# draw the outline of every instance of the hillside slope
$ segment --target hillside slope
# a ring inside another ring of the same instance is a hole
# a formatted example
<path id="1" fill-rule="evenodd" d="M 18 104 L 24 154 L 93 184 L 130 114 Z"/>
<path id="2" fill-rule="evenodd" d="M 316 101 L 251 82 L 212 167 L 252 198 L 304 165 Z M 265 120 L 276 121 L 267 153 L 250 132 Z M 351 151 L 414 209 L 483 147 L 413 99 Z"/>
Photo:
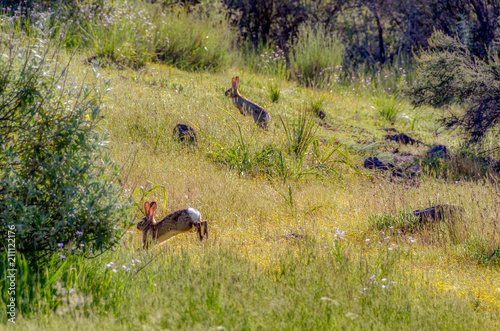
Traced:
<path id="1" fill-rule="evenodd" d="M 321 329 L 325 328 L 396 329 L 495 329 L 499 326 L 500 292 L 500 271 L 497 264 L 479 264 L 477 258 L 500 241 L 498 226 L 500 203 L 497 182 L 437 179 L 427 170 L 417 179 L 405 180 L 363 168 L 364 158 L 374 156 L 401 164 L 427 152 L 428 146 L 403 145 L 385 140 L 382 128 L 393 127 L 429 144 L 443 144 L 454 150 L 458 145 L 457 137 L 439 128 L 435 109 L 412 109 L 401 100 L 402 108 L 394 126 L 380 117 L 367 87 L 335 87 L 332 91 L 307 89 L 292 82 L 283 82 L 281 99 L 273 104 L 267 90 L 271 78 L 235 69 L 216 74 L 183 72 L 165 65 L 150 64 L 142 71 L 100 69 L 100 77 L 111 80 L 103 128 L 109 132 L 111 153 L 122 168 L 122 180 L 125 194 L 132 194 L 139 186 L 148 194 L 136 203 L 157 200 L 160 206 L 158 219 L 169 212 L 190 206 L 198 209 L 209 224 L 210 240 L 199 244 L 194 233 L 177 236 L 147 253 L 141 251 L 141 234 L 131 228 L 119 248 L 87 263 L 110 280 L 100 302 L 94 302 L 91 314 L 60 315 L 49 318 L 21 320 L 17 327 L 42 328 L 68 326 L 72 329 L 102 328 L 205 329 L 218 326 L 230 329 Z M 375 214 L 397 215 L 400 211 L 419 209 L 443 203 L 463 206 L 466 214 L 456 224 L 444 223 L 424 228 L 413 233 L 402 233 L 397 226 L 378 230 L 372 221 Z M 268 132 L 255 128 L 251 117 L 243 117 L 224 94 L 236 74 L 241 78 L 241 93 L 267 109 L 273 118 Z M 316 152 L 312 142 L 298 158 L 289 150 L 291 137 L 301 118 L 310 124 L 318 143 Z M 198 141 L 194 146 L 173 140 L 172 131 L 177 123 L 190 124 L 197 132 Z M 306 112 L 311 101 L 322 99 L 327 118 L 323 121 Z M 76 60 L 71 70 L 78 78 L 92 69 Z M 136 276 L 124 271 L 128 267 L 136 270 L 148 263 Z M 109 262 L 116 264 L 116 273 L 110 270 Z M 328 159 L 323 158 L 340 144 Z M 137 220 L 143 216 L 137 209 Z"/>

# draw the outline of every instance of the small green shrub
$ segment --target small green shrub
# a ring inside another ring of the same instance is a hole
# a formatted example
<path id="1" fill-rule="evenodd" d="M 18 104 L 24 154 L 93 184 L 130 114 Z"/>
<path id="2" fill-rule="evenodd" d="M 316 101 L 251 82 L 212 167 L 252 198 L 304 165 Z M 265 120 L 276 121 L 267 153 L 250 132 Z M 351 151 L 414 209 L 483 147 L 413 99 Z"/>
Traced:
<path id="1" fill-rule="evenodd" d="M 435 106 L 440 106 L 452 103 L 458 103 L 464 105 L 467 109 L 464 113 L 447 115 L 442 122 L 448 127 L 462 127 L 472 142 L 481 142 L 489 133 L 496 134 L 494 129 L 500 122 L 500 77 L 498 73 L 500 69 L 500 58 L 493 52 L 486 58 L 481 58 L 474 56 L 465 44 L 457 38 L 453 38 L 440 31 L 436 31 L 429 40 L 430 50 L 422 52 L 416 59 L 418 65 L 417 76 L 414 83 L 409 90 L 409 94 L 413 103 L 417 105 L 428 104 Z"/>
<path id="2" fill-rule="evenodd" d="M 334 36 L 328 33 L 322 24 L 313 25 L 307 24 L 302 24 L 299 28 L 298 34 L 290 46 L 290 65 L 292 73 L 296 79 L 306 86 L 325 87 L 337 82 L 338 78 L 337 70 L 341 69 L 341 66 L 344 53 L 344 48 L 340 41 Z"/>
<path id="3" fill-rule="evenodd" d="M 91 86 L 72 82 L 66 66 L 60 64 L 63 54 L 46 40 L 48 33 L 41 31 L 34 41 L 27 40 L 21 35 L 7 32 L 10 27 L 5 22 L 1 28 L 4 35 L 0 48 L 0 113 L 0 235 L 5 238 L 9 229 L 15 226 L 16 251 L 24 255 L 31 265 L 37 266 L 57 252 L 63 260 L 69 253 L 96 254 L 114 245 L 130 217 L 129 212 L 130 202 L 121 198 L 121 187 L 114 183 L 119 177 L 117 165 L 106 154 L 107 137 L 99 127 L 104 93 L 103 86 Z M 6 240 L 0 249 L 7 252 Z"/>

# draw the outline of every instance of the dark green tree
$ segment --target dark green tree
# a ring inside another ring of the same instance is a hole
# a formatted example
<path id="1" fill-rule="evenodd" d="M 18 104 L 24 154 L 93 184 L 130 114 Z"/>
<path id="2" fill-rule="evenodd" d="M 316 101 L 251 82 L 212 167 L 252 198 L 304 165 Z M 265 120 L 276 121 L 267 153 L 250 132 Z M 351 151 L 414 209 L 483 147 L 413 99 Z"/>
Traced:
<path id="1" fill-rule="evenodd" d="M 467 45 L 458 39 L 446 35 L 440 31 L 436 31 L 429 41 L 430 49 L 421 53 L 416 59 L 418 66 L 416 79 L 409 92 L 412 102 L 417 105 L 428 104 L 439 106 L 455 102 L 464 105 L 467 110 L 462 114 L 450 114 L 442 120 L 447 127 L 462 127 L 469 137 L 471 142 L 479 142 L 500 123 L 500 62 L 497 54 L 490 52 L 486 58 L 479 56 L 473 55 Z"/>

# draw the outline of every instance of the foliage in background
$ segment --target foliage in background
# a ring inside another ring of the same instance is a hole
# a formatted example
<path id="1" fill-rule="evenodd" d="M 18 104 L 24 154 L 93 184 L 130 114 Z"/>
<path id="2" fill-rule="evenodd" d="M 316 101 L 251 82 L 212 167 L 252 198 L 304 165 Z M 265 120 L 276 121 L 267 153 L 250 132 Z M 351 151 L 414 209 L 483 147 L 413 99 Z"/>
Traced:
<path id="1" fill-rule="evenodd" d="M 195 70 L 204 69 L 215 70 L 226 67 L 238 60 L 238 56 L 235 51 L 236 43 L 236 32 L 230 27 L 226 11 L 218 2 L 207 5 L 193 7 L 188 12 L 187 7 L 168 6 L 140 1 L 121 1 L 102 1 L 50 3 L 45 2 L 33 4 L 28 11 L 31 21 L 35 21 L 50 10 L 50 24 L 53 28 L 52 38 L 58 39 L 61 32 L 65 31 L 63 42 L 66 46 L 87 48 L 92 56 L 88 58 L 88 62 L 97 63 L 102 66 L 114 65 L 120 68 L 138 69 L 143 67 L 147 61 L 162 61 L 187 70 Z"/>
<path id="2" fill-rule="evenodd" d="M 417 77 L 410 91 L 410 96 L 413 103 L 417 105 L 428 104 L 435 106 L 440 106 L 456 102 L 468 107 L 464 114 L 451 114 L 444 118 L 443 122 L 449 127 L 461 127 L 467 134 L 472 142 L 480 142 L 490 133 L 497 134 L 495 129 L 500 122 L 500 61 L 498 55 L 491 53 L 486 60 L 473 55 L 464 43 L 458 39 L 450 37 L 441 32 L 437 31 L 429 42 L 432 49 L 421 53 L 417 59 L 418 63 Z"/>
<path id="3" fill-rule="evenodd" d="M 130 218 L 129 211 L 130 203 L 121 197 L 121 187 L 114 183 L 119 177 L 117 165 L 107 156 L 108 137 L 99 129 L 104 91 L 103 87 L 74 82 L 67 70 L 69 63 L 61 64 L 62 52 L 58 47 L 52 46 L 46 38 L 49 33 L 40 30 L 37 38 L 32 41 L 13 31 L 10 19 L 2 18 L 1 26 L 2 40 L 0 47 L 0 212 L 1 237 L 7 237 L 8 225 L 15 225 L 17 251 L 25 256 L 32 265 L 37 265 L 53 256 L 53 252 L 59 252 L 62 260 L 67 255 L 78 252 L 92 255 L 113 246 Z M 7 248 L 5 241 L 1 248 L 4 252 Z"/>
<path id="4" fill-rule="evenodd" d="M 156 0 L 152 1 L 130 2 L 138 8 L 145 9 L 148 13 L 170 12 L 182 6 L 189 11 L 213 12 L 218 17 L 213 22 L 217 25 L 221 23 L 217 12 L 223 12 L 224 21 L 239 29 L 240 39 L 257 48 L 262 44 L 280 46 L 289 58 L 289 47 L 298 34 L 301 25 L 323 25 L 328 33 L 338 36 L 345 49 L 343 69 L 356 70 L 359 66 L 364 66 L 375 72 L 380 65 L 389 64 L 399 66 L 411 60 L 415 50 L 428 47 L 428 41 L 434 30 L 442 30 L 447 36 L 459 37 L 468 47 L 472 54 L 486 59 L 489 48 L 498 53 L 498 46 L 500 6 L 499 1 L 473 0 L 459 0 L 451 3 L 428 0 L 420 1 L 418 5 L 410 1 L 354 0 L 332 0 L 318 1 L 282 0 Z M 26 0 L 22 3 L 29 7 L 38 7 L 58 12 L 53 21 L 74 26 L 74 31 L 78 32 L 78 26 L 74 24 L 84 12 L 80 10 L 82 4 L 98 6 L 94 13 L 95 17 L 112 14 L 110 10 L 104 11 L 103 7 L 118 6 L 125 1 L 89 0 L 84 2 L 73 0 L 54 1 L 46 0 L 40 1 Z M 1 0 L 3 7 L 16 9 L 19 1 Z M 129 51 L 133 50 L 134 40 L 130 39 L 127 46 Z M 72 44 L 76 45 L 81 36 L 73 39 Z M 160 28 L 159 22 L 154 20 L 150 22 Z M 187 47 L 194 41 L 190 40 L 183 47 Z M 182 24 L 187 31 L 188 25 Z"/>
<path id="5" fill-rule="evenodd" d="M 288 46 L 297 35 L 301 24 L 322 24 L 330 34 L 337 34 L 345 47 L 344 68 L 357 68 L 361 65 L 365 65 L 375 71 L 378 66 L 388 63 L 399 66 L 402 62 L 412 58 L 414 50 L 428 47 L 427 41 L 435 29 L 444 31 L 447 35 L 459 37 L 467 42 L 473 54 L 483 57 L 487 55 L 487 49 L 493 47 L 498 51 L 498 36 L 500 5 L 499 1 L 473 0 L 461 0 L 450 2 L 437 2 L 433 0 L 423 0 L 417 4 L 411 1 L 357 0 L 336 0 L 314 1 L 284 0 L 223 0 L 224 4 L 231 10 L 241 13 L 241 18 L 233 23 L 239 27 L 243 39 L 256 47 L 261 42 L 278 45 L 288 53 Z"/>

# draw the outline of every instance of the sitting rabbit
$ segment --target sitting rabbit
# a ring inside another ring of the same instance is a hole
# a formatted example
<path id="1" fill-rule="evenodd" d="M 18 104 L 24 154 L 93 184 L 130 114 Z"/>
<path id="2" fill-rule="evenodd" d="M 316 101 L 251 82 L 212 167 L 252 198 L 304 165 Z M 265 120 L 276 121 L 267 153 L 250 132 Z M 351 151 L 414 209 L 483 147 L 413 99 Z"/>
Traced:
<path id="1" fill-rule="evenodd" d="M 262 107 L 255 103 L 249 100 L 241 95 L 238 90 L 239 84 L 239 77 L 232 77 L 232 88 L 228 89 L 225 93 L 226 96 L 230 96 L 233 100 L 234 105 L 238 108 L 242 115 L 252 115 L 255 121 L 261 128 L 267 129 L 271 118 L 270 114 Z"/>

